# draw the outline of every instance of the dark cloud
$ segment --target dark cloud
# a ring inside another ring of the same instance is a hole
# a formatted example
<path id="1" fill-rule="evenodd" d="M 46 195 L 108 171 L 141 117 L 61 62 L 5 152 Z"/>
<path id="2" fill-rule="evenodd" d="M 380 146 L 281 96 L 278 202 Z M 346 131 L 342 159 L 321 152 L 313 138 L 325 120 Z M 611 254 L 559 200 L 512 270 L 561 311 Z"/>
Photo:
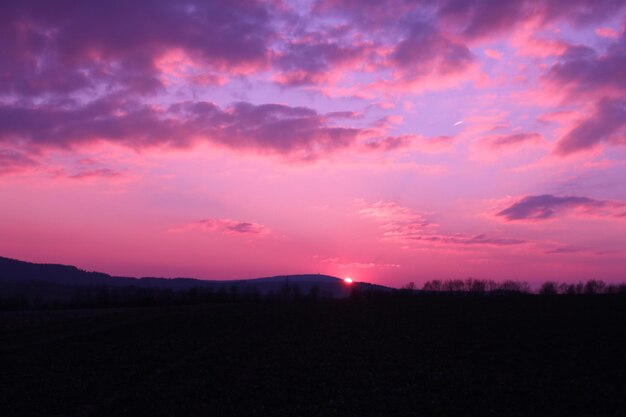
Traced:
<path id="1" fill-rule="evenodd" d="M 98 86 L 120 87 L 137 92 L 153 92 L 162 87 L 154 61 L 168 50 L 181 50 L 209 67 L 226 69 L 244 66 L 258 66 L 266 63 L 269 55 L 268 45 L 274 34 L 271 11 L 268 3 L 249 0 L 211 1 L 191 0 L 184 3 L 166 0 L 112 1 L 85 0 L 81 1 L 7 0 L 0 5 L 0 35 L 4 44 L 0 51 L 0 92 L 27 96 L 48 93 L 65 93 Z"/>
<path id="2" fill-rule="evenodd" d="M 475 41 L 512 32 L 531 22 L 543 26 L 556 21 L 566 21 L 575 25 L 591 24 L 615 15 L 626 4 L 621 0 L 446 0 L 441 1 L 431 0 L 420 1 L 408 0 L 372 1 L 347 0 L 317 0 L 312 7 L 313 16 L 332 17 L 333 22 L 339 21 L 352 29 L 352 39 L 367 39 L 371 42 L 370 51 L 393 49 L 391 54 L 375 53 L 363 58 L 370 65 L 380 68 L 390 67 L 399 72 L 402 81 L 413 81 L 428 76 L 435 77 L 462 73 L 471 68 L 475 58 L 468 47 Z M 319 70 L 298 72 L 294 82 L 309 82 L 321 71 L 327 72 L 330 65 L 327 52 L 322 51 L 314 56 L 303 53 L 300 68 L 311 66 Z M 339 44 L 333 41 L 325 49 L 335 52 L 330 56 L 348 57 L 351 50 L 339 48 Z M 619 62 L 612 62 L 607 65 L 615 66 Z"/>
<path id="3" fill-rule="evenodd" d="M 565 155 L 593 148 L 602 142 L 607 142 L 613 144 L 626 144 L 626 100 L 605 98 L 600 100 L 596 106 L 595 112 L 581 122 L 562 138 L 558 143 L 556 150 L 558 154 Z"/>
<path id="4" fill-rule="evenodd" d="M 411 78 L 416 78 L 421 75 L 429 74 L 446 75 L 463 71 L 471 65 L 474 59 L 467 46 L 445 36 L 429 23 L 418 22 L 413 25 L 407 37 L 398 43 L 392 56 L 392 61 L 399 67 L 411 74 Z"/>
<path id="5" fill-rule="evenodd" d="M 241 235 L 262 236 L 270 233 L 270 229 L 262 224 L 234 220 L 221 218 L 208 218 L 189 224 L 186 228 L 205 230 L 234 235 Z"/>
<path id="6" fill-rule="evenodd" d="M 568 246 L 570 245 L 566 246 L 562 246 L 545 252 L 547 254 L 571 254 L 585 252 L 589 250 L 584 248 L 573 246 Z"/>
<path id="7" fill-rule="evenodd" d="M 237 103 L 230 107 L 223 109 L 210 102 L 187 102 L 174 105 L 165 110 L 138 103 L 115 99 L 102 99 L 81 106 L 61 108 L 57 107 L 23 107 L 8 105 L 0 106 L 0 143 L 26 142 L 35 146 L 69 147 L 99 140 L 106 140 L 120 143 L 136 148 L 163 145 L 187 147 L 199 140 L 206 140 L 236 149 L 245 149 L 311 158 L 353 145 L 360 131 L 356 129 L 329 126 L 325 117 L 312 109 L 274 104 L 256 105 L 248 103 Z"/>
<path id="8" fill-rule="evenodd" d="M 276 104 L 254 105 L 247 103 L 237 103 L 225 111 L 210 109 L 207 113 L 204 108 L 198 112 L 198 104 L 194 103 L 187 111 L 190 118 L 189 124 L 201 135 L 205 134 L 212 140 L 232 148 L 247 148 L 284 154 L 298 154 L 307 158 L 348 147 L 354 143 L 359 133 L 358 129 L 328 126 L 324 117 L 312 109 L 301 107 L 292 107 Z"/>
<path id="9" fill-rule="evenodd" d="M 524 240 L 511 238 L 499 238 L 489 237 L 485 234 L 481 234 L 468 239 L 463 239 L 458 242 L 460 243 L 470 245 L 486 245 L 505 246 L 521 244 L 525 242 Z"/>
<path id="10" fill-rule="evenodd" d="M 456 235 L 449 236 L 443 235 L 434 235 L 416 236 L 409 238 L 412 240 L 423 241 L 440 244 L 451 245 L 464 245 L 471 246 L 478 245 L 501 246 L 519 245 L 525 243 L 525 240 L 510 238 L 494 238 L 483 234 L 474 236 Z"/>
<path id="11" fill-rule="evenodd" d="M 519 23 L 527 19 L 533 15 L 535 11 L 529 6 L 527 1 L 519 0 L 500 1 L 494 0 L 452 0 L 443 2 L 438 14 L 441 19 L 457 26 L 465 37 L 469 39 L 479 38 L 493 33 L 511 29 Z"/>
<path id="12" fill-rule="evenodd" d="M 314 3 L 313 12 L 322 15 L 332 15 L 351 19 L 356 24 L 369 29 L 387 30 L 389 27 L 427 17 L 434 21 L 438 20 L 452 27 L 457 33 L 468 39 L 478 38 L 500 32 L 510 31 L 527 21 L 532 20 L 546 23 L 561 19 L 566 20 L 576 25 L 592 24 L 612 16 L 618 11 L 626 6 L 622 0 L 510 0 L 506 1 L 496 0 L 391 0 L 382 2 L 374 0 L 319 0 Z"/>
<path id="13" fill-rule="evenodd" d="M 363 58 L 367 50 L 367 45 L 342 45 L 337 42 L 312 43 L 309 41 L 293 42 L 287 46 L 286 50 L 275 62 L 276 66 L 282 73 L 278 81 L 281 84 L 291 86 L 318 84 L 325 82 L 330 75 L 340 67 Z M 321 39 L 325 34 L 317 34 Z"/>
<path id="14" fill-rule="evenodd" d="M 616 145 L 626 143 L 626 70 L 626 32 L 621 37 L 611 43 L 605 53 L 600 54 L 593 49 L 583 46 L 572 46 L 549 70 L 543 77 L 544 82 L 556 89 L 565 93 L 567 103 L 581 104 L 591 102 L 595 107 L 586 118 L 581 121 L 559 140 L 556 150 L 557 154 L 566 155 L 593 148 L 602 143 Z"/>
<path id="15" fill-rule="evenodd" d="M 548 22 L 562 18 L 578 24 L 594 22 L 612 15 L 624 5 L 623 0 L 454 0 L 434 1 L 393 0 L 386 2 L 367 0 L 322 0 L 314 3 L 310 15 L 296 17 L 281 1 L 241 0 L 192 0 L 181 2 L 172 0 L 98 1 L 5 0 L 0 5 L 0 38 L 4 42 L 0 52 L 0 93 L 29 97 L 108 89 L 117 89 L 144 94 L 154 93 L 165 87 L 157 60 L 169 52 L 177 51 L 202 66 L 203 72 L 218 71 L 247 73 L 269 68 L 275 69 L 281 75 L 275 79 L 284 85 L 295 86 L 321 83 L 343 66 L 355 61 L 370 67 L 396 66 L 417 73 L 447 74 L 464 70 L 474 59 L 466 45 L 473 40 L 498 32 L 509 31 L 528 20 Z M 573 62 L 555 70 L 564 76 L 583 77 L 588 68 L 584 62 Z M 623 60 L 613 54 L 606 58 L 599 58 L 599 65 L 619 69 Z M 396 48 L 390 55 L 375 50 Z M 210 73 L 199 78 L 209 79 L 217 77 Z M 326 20 L 329 16 L 341 18 L 341 25 L 334 19 Z"/>
<path id="16" fill-rule="evenodd" d="M 571 99 L 581 98 L 596 98 L 626 91 L 626 71 L 622 70 L 626 67 L 626 37 L 622 37 L 612 45 L 605 54 L 599 54 L 591 48 L 583 46 L 571 46 L 560 61 L 553 65 L 544 76 L 544 80 L 568 92 Z"/>
<path id="17" fill-rule="evenodd" d="M 559 213 L 570 210 L 579 209 L 587 213 L 591 214 L 615 216 L 615 214 L 610 212 L 624 204 L 592 199 L 587 197 L 569 196 L 560 197 L 548 194 L 545 195 L 527 196 L 516 202 L 509 207 L 497 213 L 497 216 L 504 217 L 507 221 L 524 220 L 543 220 L 555 217 Z"/>
<path id="18" fill-rule="evenodd" d="M 620 0 L 510 0 L 506 1 L 494 0 L 448 0 L 440 2 L 438 13 L 439 18 L 459 28 L 463 36 L 469 39 L 479 38 L 498 33 L 510 31 L 531 19 L 545 24 L 558 19 L 563 19 L 577 25 L 591 24 L 614 15 L 615 12 L 624 7 L 624 2 Z"/>

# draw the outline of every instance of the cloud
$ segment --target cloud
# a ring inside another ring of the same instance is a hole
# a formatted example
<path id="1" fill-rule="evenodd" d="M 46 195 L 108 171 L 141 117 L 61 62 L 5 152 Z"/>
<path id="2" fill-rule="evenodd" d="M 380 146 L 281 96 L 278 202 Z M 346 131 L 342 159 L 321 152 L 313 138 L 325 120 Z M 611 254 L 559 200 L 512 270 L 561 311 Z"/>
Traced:
<path id="1" fill-rule="evenodd" d="M 493 149 L 496 149 L 512 147 L 516 147 L 522 144 L 534 143 L 541 142 L 543 138 L 540 134 L 536 133 L 516 133 L 518 134 L 498 135 L 484 138 L 482 142 L 487 146 Z"/>
<path id="2" fill-rule="evenodd" d="M 14 146 L 27 144 L 31 149 L 52 148 L 70 149 L 84 145 L 103 141 L 121 144 L 136 149 L 164 146 L 189 148 L 202 141 L 208 142 L 235 150 L 280 155 L 291 160 L 311 161 L 347 149 L 370 152 L 389 152 L 404 149 L 428 153 L 438 153 L 450 150 L 455 140 L 450 136 L 424 137 L 417 135 L 380 136 L 386 128 L 349 127 L 341 125 L 359 117 L 355 112 L 344 111 L 324 114 L 308 107 L 296 107 L 280 104 L 256 104 L 238 102 L 222 108 L 213 103 L 204 101 L 184 101 L 166 107 L 149 105 L 115 96 L 84 103 L 71 103 L 64 106 L 50 105 L 28 106 L 17 104 L 0 104 L 0 144 Z"/>
<path id="3" fill-rule="evenodd" d="M 208 218 L 190 223 L 181 228 L 176 228 L 169 230 L 172 232 L 181 232 L 187 230 L 198 230 L 218 233 L 236 236 L 244 236 L 259 237 L 267 235 L 270 233 L 270 229 L 266 226 L 253 222 L 233 220 L 226 218 Z"/>
<path id="4" fill-rule="evenodd" d="M 0 175 L 10 174 L 24 171 L 37 166 L 39 163 L 29 156 L 23 153 L 6 149 L 0 149 Z"/>
<path id="5" fill-rule="evenodd" d="M 586 252 L 589 250 L 584 248 L 574 246 L 566 245 L 567 246 L 562 246 L 549 250 L 544 253 L 549 254 L 575 254 L 579 253 Z"/>
<path id="6" fill-rule="evenodd" d="M 422 214 L 391 201 L 381 201 L 371 204 L 366 204 L 357 212 L 363 217 L 375 220 L 379 224 L 383 233 L 382 240 L 394 242 L 409 246 L 421 244 L 431 247 L 444 246 L 507 246 L 523 244 L 525 240 L 502 237 L 490 237 L 485 234 L 474 235 L 458 234 L 449 235 L 439 232 L 439 225 L 431 222 Z"/>
<path id="7" fill-rule="evenodd" d="M 486 56 L 492 59 L 497 60 L 501 60 L 503 55 L 502 52 L 501 52 L 497 50 L 486 48 L 483 52 L 485 55 Z"/>
<path id="8" fill-rule="evenodd" d="M 619 40 L 613 43 L 605 54 L 599 54 L 593 49 L 586 46 L 571 46 L 558 62 L 553 65 L 543 76 L 543 80 L 557 90 L 565 90 L 570 101 L 576 101 L 582 99 L 595 99 L 607 97 L 623 97 L 623 93 L 626 89 L 626 75 L 623 70 L 626 65 L 626 35 Z"/>
<path id="9" fill-rule="evenodd" d="M 409 146 L 411 141 L 411 137 L 407 136 L 395 136 L 391 137 L 388 137 L 373 141 L 366 142 L 364 146 L 368 149 L 379 151 L 388 151 Z"/>
<path id="10" fill-rule="evenodd" d="M 266 66 L 269 55 L 269 44 L 274 36 L 273 15 L 268 3 L 251 0 L 236 0 L 225 2 L 191 0 L 183 3 L 165 0 L 128 2 L 117 0 L 102 2 L 95 0 L 55 3 L 54 7 L 46 0 L 20 1 L 6 0 L 0 7 L 3 47 L 0 53 L 0 92 L 28 96 L 43 94 L 64 94 L 102 86 L 106 88 L 114 87 L 141 93 L 154 93 L 163 87 L 155 61 L 168 52 L 174 50 L 184 51 L 185 55 L 208 68 L 234 71 Z"/>
<path id="11" fill-rule="evenodd" d="M 414 79 L 429 75 L 440 76 L 454 75 L 468 70 L 474 62 L 474 58 L 468 47 L 441 33 L 433 26 L 427 23 L 419 22 L 413 25 L 407 37 L 398 43 L 391 57 L 396 69 L 401 72 L 404 79 Z"/>
<path id="12" fill-rule="evenodd" d="M 388 30 L 390 26 L 411 22 L 417 17 L 439 20 L 441 24 L 454 30 L 458 36 L 470 40 L 480 39 L 497 34 L 509 32 L 528 22 L 533 22 L 537 25 L 545 25 L 562 19 L 576 25 L 585 25 L 592 24 L 612 16 L 625 6 L 622 0 L 511 0 L 507 1 L 489 0 L 444 0 L 435 2 L 407 0 L 390 0 L 385 2 L 350 0 L 319 0 L 314 3 L 313 13 L 349 19 L 361 28 L 377 31 Z"/>
<path id="13" fill-rule="evenodd" d="M 276 58 L 274 64 L 280 72 L 275 80 L 280 84 L 292 87 L 306 85 L 321 84 L 329 82 L 332 78 L 337 76 L 342 68 L 355 66 L 367 59 L 365 55 L 369 49 L 369 44 L 356 45 L 352 43 L 347 45 L 341 45 L 339 41 L 311 42 L 311 38 L 325 38 L 327 33 L 319 33 L 314 35 L 307 35 L 305 40 L 290 43 L 282 54 Z"/>
<path id="14" fill-rule="evenodd" d="M 219 85 L 230 77 L 270 70 L 276 82 L 291 87 L 328 83 L 346 68 L 367 71 L 390 69 L 396 71 L 394 82 L 405 83 L 427 78 L 440 84 L 442 78 L 468 78 L 475 59 L 469 48 L 478 40 L 504 33 L 510 33 L 531 22 L 536 30 L 560 19 L 577 25 L 590 24 L 615 15 L 624 5 L 623 0 L 453 0 L 417 2 L 409 0 L 395 0 L 384 2 L 367 2 L 351 0 L 315 0 L 310 7 L 277 1 L 243 0 L 221 1 L 190 0 L 183 3 L 171 0 L 106 1 L 88 0 L 56 3 L 53 8 L 47 0 L 6 0 L 0 7 L 0 34 L 4 46 L 0 52 L 0 93 L 29 97 L 83 93 L 95 94 L 113 90 L 145 95 L 161 92 L 166 88 L 168 77 L 182 77 L 192 84 Z M 387 76 L 378 73 L 379 82 Z M 604 27 L 598 33 L 609 33 Z"/>
<path id="15" fill-rule="evenodd" d="M 135 148 L 165 145 L 180 147 L 188 147 L 198 140 L 205 140 L 234 149 L 251 150 L 310 159 L 353 145 L 360 133 L 360 129 L 330 126 L 326 118 L 312 109 L 275 104 L 256 105 L 240 102 L 223 109 L 210 102 L 186 102 L 175 104 L 166 109 L 118 99 L 103 99 L 80 105 L 69 107 L 46 106 L 28 107 L 13 105 L 0 105 L 0 143 L 11 143 L 26 142 L 34 146 L 69 147 L 102 140 L 120 143 Z"/>
<path id="16" fill-rule="evenodd" d="M 599 144 L 616 145 L 626 144 L 626 87 L 626 73 L 623 69 L 626 65 L 626 33 L 622 33 L 621 37 L 610 42 L 605 53 L 599 53 L 595 50 L 586 46 L 571 46 L 558 62 L 553 65 L 542 77 L 544 84 L 548 90 L 564 97 L 564 104 L 586 106 L 585 112 L 588 116 L 572 124 L 571 128 L 562 135 L 555 150 L 558 155 L 564 156 L 596 148 Z"/>
<path id="17" fill-rule="evenodd" d="M 545 140 L 542 135 L 532 132 L 524 132 L 520 133 L 498 134 L 485 136 L 472 143 L 470 158 L 480 161 L 493 163 L 499 161 L 504 157 L 520 157 L 530 151 L 541 148 L 547 148 L 548 144 Z"/>
<path id="18" fill-rule="evenodd" d="M 598 102 L 593 113 L 579 123 L 559 140 L 555 152 L 560 155 L 568 155 L 574 153 L 591 149 L 597 146 L 601 143 L 607 143 L 615 145 L 622 145 L 626 144 L 626 100 L 604 98 Z"/>
<path id="19" fill-rule="evenodd" d="M 117 178 L 122 176 L 122 173 L 106 168 L 99 168 L 101 169 L 85 170 L 81 171 L 74 174 L 68 175 L 69 178 L 76 179 L 81 179 L 104 178 Z"/>
<path id="20" fill-rule="evenodd" d="M 595 33 L 600 37 L 607 38 L 616 39 L 620 36 L 619 35 L 617 31 L 611 28 L 607 27 L 596 28 Z"/>
<path id="21" fill-rule="evenodd" d="M 390 136 L 379 138 L 374 138 L 364 143 L 364 149 L 374 151 L 393 151 L 401 149 L 406 149 L 423 153 L 432 154 L 437 154 L 449 151 L 453 148 L 455 140 L 453 137 L 449 136 L 423 137 L 425 136 L 411 134 L 411 135 Z"/>
<path id="22" fill-rule="evenodd" d="M 364 262 L 343 262 L 338 258 L 327 258 L 320 260 L 320 263 L 325 264 L 331 264 L 335 266 L 340 269 L 391 269 L 400 268 L 400 264 L 386 263 Z"/>
<path id="23" fill-rule="evenodd" d="M 591 24 L 611 16 L 625 6 L 621 0 L 513 0 L 506 1 L 490 0 L 449 0 L 441 2 L 438 11 L 438 17 L 445 22 L 459 28 L 464 37 L 471 40 L 485 38 L 497 34 L 506 33 L 528 23 L 542 26 L 558 20 L 564 20 L 577 25 Z"/>
<path id="24" fill-rule="evenodd" d="M 539 221 L 556 217 L 559 214 L 569 212 L 576 212 L 587 216 L 608 217 L 620 217 L 619 211 L 626 207 L 626 203 L 597 200 L 586 197 L 570 196 L 565 196 L 561 197 L 548 194 L 543 195 L 527 196 L 517 201 L 508 207 L 500 211 L 495 215 L 502 217 L 507 221 L 518 221 L 522 220 Z"/>

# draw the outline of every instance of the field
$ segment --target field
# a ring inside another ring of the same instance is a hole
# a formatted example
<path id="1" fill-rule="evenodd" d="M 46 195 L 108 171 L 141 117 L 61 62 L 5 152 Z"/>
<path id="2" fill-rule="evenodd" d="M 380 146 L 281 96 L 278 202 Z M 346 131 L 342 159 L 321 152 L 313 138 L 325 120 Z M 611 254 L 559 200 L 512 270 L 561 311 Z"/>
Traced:
<path id="1" fill-rule="evenodd" d="M 626 297 L 608 296 L 525 296 L 395 296 L 327 301 L 226 303 L 152 308 L 0 312 L 0 403 L 3 416 L 175 416 L 198 415 L 231 416 L 451 416 L 626 416 Z"/>

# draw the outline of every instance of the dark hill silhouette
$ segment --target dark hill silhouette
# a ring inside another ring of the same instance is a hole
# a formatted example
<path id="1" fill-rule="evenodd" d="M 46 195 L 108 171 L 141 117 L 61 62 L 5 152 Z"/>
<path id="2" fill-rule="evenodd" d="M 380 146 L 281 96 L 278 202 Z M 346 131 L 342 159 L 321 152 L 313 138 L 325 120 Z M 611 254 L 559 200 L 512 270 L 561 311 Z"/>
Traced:
<path id="1" fill-rule="evenodd" d="M 31 288 L 39 288 L 41 292 L 50 291 L 60 292 L 60 287 L 93 286 L 153 288 L 168 289 L 175 291 L 197 288 L 209 288 L 216 291 L 224 289 L 229 291 L 246 292 L 254 291 L 263 294 L 276 293 L 286 288 L 290 288 L 305 294 L 317 287 L 320 295 L 334 297 L 341 297 L 349 295 L 353 287 L 362 290 L 371 289 L 387 291 L 392 289 L 374 284 L 356 282 L 351 285 L 346 285 L 342 279 L 325 275 L 313 274 L 290 275 L 238 280 L 205 280 L 189 278 L 165 278 L 149 277 L 137 278 L 112 276 L 106 273 L 85 271 L 73 266 L 54 264 L 38 264 L 8 258 L 0 257 L 0 280 L 1 288 L 10 288 L 12 293 L 18 293 L 20 288 L 27 285 Z"/>

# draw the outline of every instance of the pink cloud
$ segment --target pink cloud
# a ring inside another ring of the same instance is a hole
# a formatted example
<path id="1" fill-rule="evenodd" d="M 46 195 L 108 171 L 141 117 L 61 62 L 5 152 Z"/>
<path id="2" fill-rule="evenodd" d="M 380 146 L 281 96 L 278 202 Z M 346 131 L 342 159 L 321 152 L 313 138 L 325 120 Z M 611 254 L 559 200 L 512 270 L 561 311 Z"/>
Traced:
<path id="1" fill-rule="evenodd" d="M 599 36 L 605 38 L 616 39 L 619 37 L 619 33 L 615 30 L 611 28 L 607 27 L 596 28 L 595 33 Z"/>
<path id="2" fill-rule="evenodd" d="M 484 52 L 485 56 L 495 60 L 499 60 L 501 59 L 503 55 L 500 51 L 492 49 L 486 49 L 482 52 Z"/>
<path id="3" fill-rule="evenodd" d="M 519 54 L 526 56 L 546 58 L 547 57 L 560 56 L 566 53 L 571 46 L 567 42 L 557 39 L 541 38 L 531 33 L 523 33 L 515 35 L 512 42 L 516 47 Z"/>
<path id="4" fill-rule="evenodd" d="M 365 262 L 343 262 L 338 258 L 328 258 L 320 260 L 320 263 L 325 264 L 330 264 L 340 269 L 391 269 L 400 268 L 400 264 L 387 263 Z"/>
<path id="5" fill-rule="evenodd" d="M 0 149 L 0 175 L 22 172 L 33 168 L 39 165 L 37 161 L 26 154 L 8 149 Z"/>
<path id="6" fill-rule="evenodd" d="M 464 247 L 483 246 L 506 246 L 523 244 L 525 240 L 503 237 L 491 237 L 485 234 L 474 235 L 458 234 L 447 235 L 439 232 L 439 225 L 431 222 L 423 215 L 407 207 L 401 206 L 394 202 L 379 202 L 367 205 L 358 211 L 363 217 L 375 220 L 379 224 L 383 234 L 382 239 L 411 247 L 415 245 L 424 245 L 430 247 L 460 246 Z"/>

